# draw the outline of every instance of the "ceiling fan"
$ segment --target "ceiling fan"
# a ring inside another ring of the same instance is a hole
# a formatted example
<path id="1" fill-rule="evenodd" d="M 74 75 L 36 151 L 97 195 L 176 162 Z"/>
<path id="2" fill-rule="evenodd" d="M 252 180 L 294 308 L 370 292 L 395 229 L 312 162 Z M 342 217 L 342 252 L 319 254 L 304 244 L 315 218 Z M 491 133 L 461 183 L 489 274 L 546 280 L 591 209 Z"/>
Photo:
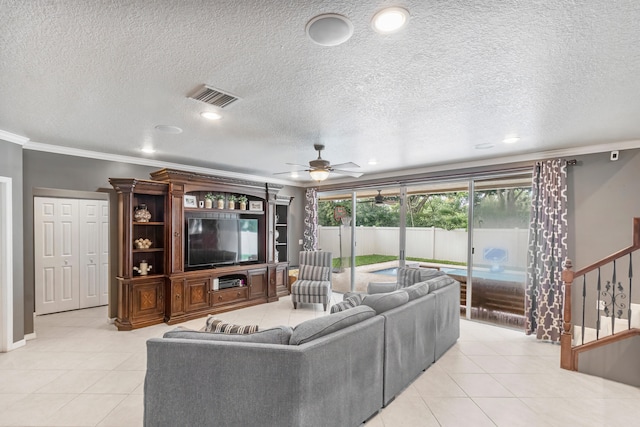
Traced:
<path id="1" fill-rule="evenodd" d="M 396 196 L 385 196 L 381 194 L 381 190 L 377 190 L 378 194 L 373 197 L 369 197 L 364 199 L 358 200 L 358 203 L 369 203 L 376 206 L 393 205 L 399 203 L 399 198 Z"/>
<path id="2" fill-rule="evenodd" d="M 307 168 L 302 170 L 303 171 L 309 172 L 312 179 L 319 182 L 327 179 L 330 173 L 350 176 L 356 178 L 360 177 L 363 173 L 359 172 L 354 172 L 341 169 L 342 168 L 359 168 L 360 166 L 354 163 L 350 162 L 338 164 L 331 166 L 329 161 L 321 158 L 321 152 L 325 147 L 321 144 L 314 144 L 314 148 L 318 153 L 318 158 L 314 160 L 309 161 L 309 166 L 291 163 L 287 163 L 285 164 Z M 278 174 L 288 174 L 292 172 L 275 173 Z"/>

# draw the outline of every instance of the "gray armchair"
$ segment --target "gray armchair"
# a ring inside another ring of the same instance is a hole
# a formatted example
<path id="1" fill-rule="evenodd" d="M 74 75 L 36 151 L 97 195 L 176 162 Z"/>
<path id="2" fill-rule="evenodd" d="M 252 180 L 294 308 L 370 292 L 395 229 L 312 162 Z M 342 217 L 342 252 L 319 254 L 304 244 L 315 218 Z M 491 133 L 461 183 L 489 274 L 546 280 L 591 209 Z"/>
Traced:
<path id="1" fill-rule="evenodd" d="M 329 305 L 331 298 L 332 253 L 319 251 L 302 251 L 299 256 L 299 270 L 298 279 L 291 286 L 291 296 L 294 308 L 297 309 L 297 303 L 321 303 L 326 311 Z"/>
<path id="2" fill-rule="evenodd" d="M 446 274 L 437 269 L 429 268 L 399 267 L 397 271 L 397 282 L 371 282 L 368 284 L 367 291 L 368 294 L 385 293 L 404 288 L 412 285 L 416 283 L 424 281 L 434 277 Z"/>

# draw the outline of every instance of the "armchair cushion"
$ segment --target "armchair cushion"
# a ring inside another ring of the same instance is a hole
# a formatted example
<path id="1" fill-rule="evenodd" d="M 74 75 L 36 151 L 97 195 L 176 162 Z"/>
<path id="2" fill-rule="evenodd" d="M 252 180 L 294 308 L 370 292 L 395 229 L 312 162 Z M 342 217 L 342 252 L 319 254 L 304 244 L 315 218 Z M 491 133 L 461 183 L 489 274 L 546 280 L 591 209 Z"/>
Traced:
<path id="1" fill-rule="evenodd" d="M 300 265 L 298 279 L 300 280 L 323 281 L 328 281 L 330 276 L 331 267 L 327 267 L 311 265 Z"/>
<path id="2" fill-rule="evenodd" d="M 409 299 L 407 292 L 403 290 L 399 290 L 391 292 L 369 295 L 365 296 L 362 301 L 362 305 L 369 306 L 375 310 L 376 314 L 380 314 L 386 311 L 407 303 Z"/>
<path id="3" fill-rule="evenodd" d="M 292 345 L 300 345 L 355 324 L 375 316 L 376 312 L 370 307 L 361 305 L 344 311 L 312 319 L 304 322 L 295 327 L 289 342 Z"/>
<path id="4" fill-rule="evenodd" d="M 414 268 L 405 267 L 401 268 L 398 268 L 397 278 L 398 280 L 399 289 L 407 287 L 419 282 L 425 281 L 435 277 L 445 275 L 445 273 L 439 270 L 431 268 Z"/>

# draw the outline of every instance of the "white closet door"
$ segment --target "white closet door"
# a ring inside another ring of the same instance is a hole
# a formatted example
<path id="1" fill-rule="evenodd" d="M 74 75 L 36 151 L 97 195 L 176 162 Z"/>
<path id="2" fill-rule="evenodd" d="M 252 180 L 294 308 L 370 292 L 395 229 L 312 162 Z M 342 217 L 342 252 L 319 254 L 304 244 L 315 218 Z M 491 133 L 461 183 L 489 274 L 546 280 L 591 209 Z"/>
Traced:
<path id="1" fill-rule="evenodd" d="M 96 200 L 79 200 L 79 256 L 80 276 L 79 291 L 80 295 L 79 308 L 99 306 L 103 297 L 105 277 L 103 271 L 103 259 L 104 247 L 102 241 L 102 236 L 104 232 L 104 214 L 106 201 Z M 108 215 L 107 217 L 107 229 L 108 227 Z"/>
<path id="2" fill-rule="evenodd" d="M 34 200 L 34 240 L 35 262 L 35 296 L 36 314 L 44 314 L 74 309 L 79 307 L 79 253 L 78 200 L 37 197 Z"/>
<path id="3" fill-rule="evenodd" d="M 100 305 L 108 305 L 109 301 L 109 271 L 110 273 L 109 264 L 109 205 L 108 201 L 101 201 L 100 208 L 101 213 L 100 234 L 100 283 L 99 287 L 100 291 Z"/>

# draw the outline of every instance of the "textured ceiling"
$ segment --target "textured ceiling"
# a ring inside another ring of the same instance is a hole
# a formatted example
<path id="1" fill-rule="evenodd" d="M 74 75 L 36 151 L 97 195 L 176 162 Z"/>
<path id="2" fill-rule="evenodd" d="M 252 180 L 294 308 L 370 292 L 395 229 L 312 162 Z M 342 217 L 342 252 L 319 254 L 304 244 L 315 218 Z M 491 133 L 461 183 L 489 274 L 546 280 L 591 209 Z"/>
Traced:
<path id="1" fill-rule="evenodd" d="M 26 137 L 33 142 L 265 176 L 291 169 L 285 162 L 306 164 L 315 157 L 314 142 L 327 145 L 322 157 L 336 163 L 352 161 L 362 166 L 364 178 L 395 171 L 570 148 L 640 140 L 640 4 L 637 0 L 415 1 L 218 1 L 53 1 L 0 0 L 0 130 Z M 320 13 L 341 13 L 355 25 L 352 39 L 337 47 L 321 47 L 305 36 L 305 23 Z M 224 118 L 216 123 L 203 120 L 198 113 L 215 108 L 187 97 L 204 83 L 242 98 L 223 111 Z M 385 37 L 372 31 L 369 20 L 383 5 L 407 7 L 411 16 L 406 29 Z M 156 131 L 155 125 L 176 125 L 185 131 L 178 135 Z M 509 133 L 522 137 L 518 144 L 501 143 Z M 152 145 L 157 152 L 149 156 L 139 151 L 144 145 Z M 493 143 L 493 148 L 480 150 L 473 147 Z M 377 159 L 378 165 L 367 165 L 371 158 Z"/>

